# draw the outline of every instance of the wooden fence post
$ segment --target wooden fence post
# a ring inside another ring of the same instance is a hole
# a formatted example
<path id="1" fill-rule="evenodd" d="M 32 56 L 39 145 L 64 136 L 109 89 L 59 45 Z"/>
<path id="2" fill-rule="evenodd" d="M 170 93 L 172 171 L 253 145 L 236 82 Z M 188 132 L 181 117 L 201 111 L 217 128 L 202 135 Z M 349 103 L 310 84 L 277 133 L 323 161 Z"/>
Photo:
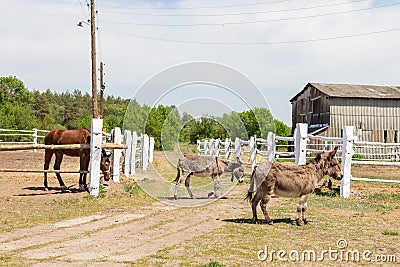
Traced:
<path id="1" fill-rule="evenodd" d="M 251 136 L 249 141 L 250 155 L 252 171 L 253 171 L 256 164 L 257 147 L 256 144 L 256 138 L 255 136 Z"/>
<path id="2" fill-rule="evenodd" d="M 273 162 L 275 162 L 276 147 L 275 134 L 272 132 L 268 132 L 267 139 L 267 147 L 268 157 L 268 161 L 272 163 Z"/>
<path id="3" fill-rule="evenodd" d="M 209 153 L 209 156 L 214 156 L 214 148 L 215 140 L 213 139 L 211 139 L 209 143 L 209 151 L 208 149 Z"/>
<path id="4" fill-rule="evenodd" d="M 90 195 L 98 196 L 99 192 L 100 180 L 100 164 L 102 152 L 101 143 L 102 145 L 102 137 L 103 119 L 93 118 L 91 125 L 91 131 L 90 154 L 90 162 L 89 189 Z"/>
<path id="5" fill-rule="evenodd" d="M 143 134 L 141 140 L 141 164 L 142 170 L 146 170 L 148 166 L 149 147 L 149 138 L 147 134 Z"/>
<path id="6" fill-rule="evenodd" d="M 295 164 L 298 165 L 305 165 L 306 163 L 306 149 L 307 143 L 308 125 L 304 123 L 298 123 L 296 124 L 295 135 Z"/>
<path id="7" fill-rule="evenodd" d="M 224 150 L 225 148 L 225 158 L 228 159 L 230 155 L 230 141 L 227 137 L 225 140 Z"/>
<path id="8" fill-rule="evenodd" d="M 342 159 L 342 167 L 343 177 L 341 181 L 340 192 L 340 196 L 345 198 L 349 198 L 350 194 L 351 171 L 352 155 L 353 154 L 354 128 L 353 126 L 346 126 L 343 128 Z"/>
<path id="9" fill-rule="evenodd" d="M 132 145 L 132 135 L 130 130 L 125 130 L 124 133 L 124 142 L 126 146 L 127 144 L 127 149 L 124 150 L 124 174 L 128 179 L 130 172 L 130 168 Z"/>
<path id="10" fill-rule="evenodd" d="M 154 138 L 152 137 L 150 137 L 149 148 L 149 163 L 152 163 L 154 158 Z"/>
<path id="11" fill-rule="evenodd" d="M 136 156 L 137 146 L 138 136 L 136 132 L 137 131 L 133 131 L 132 135 L 131 146 L 131 154 L 129 163 L 130 165 L 130 173 L 133 175 L 137 174 L 136 173 Z"/>
<path id="12" fill-rule="evenodd" d="M 112 149 L 111 169 L 111 176 L 113 181 L 117 183 L 121 182 L 120 181 L 120 170 L 119 172 L 121 153 L 122 155 L 122 150 L 120 149 Z M 122 135 L 120 127 L 116 127 L 112 132 L 112 142 L 117 144 L 121 144 L 122 140 Z"/>

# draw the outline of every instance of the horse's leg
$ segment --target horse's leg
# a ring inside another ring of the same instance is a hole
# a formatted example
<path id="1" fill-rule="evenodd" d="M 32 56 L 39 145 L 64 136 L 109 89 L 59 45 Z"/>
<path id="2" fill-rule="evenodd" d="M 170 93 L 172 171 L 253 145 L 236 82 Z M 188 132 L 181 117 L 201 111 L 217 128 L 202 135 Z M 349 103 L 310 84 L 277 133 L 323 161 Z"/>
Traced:
<path id="1" fill-rule="evenodd" d="M 47 176 L 47 172 L 45 172 L 49 169 L 49 165 L 53 154 L 53 150 L 51 149 L 47 149 L 45 150 L 45 154 L 44 171 L 45 169 L 44 176 L 44 190 L 47 191 L 49 190 L 48 185 Z"/>
<path id="2" fill-rule="evenodd" d="M 58 151 L 55 151 L 56 158 L 55 161 L 54 166 L 54 170 L 60 170 L 61 163 L 63 158 L 63 153 Z M 59 172 L 56 172 L 56 175 L 60 185 L 62 191 L 65 191 L 67 188 L 64 183 Z"/>
<path id="3" fill-rule="evenodd" d="M 273 224 L 273 220 L 269 217 L 266 207 L 271 198 L 272 190 L 271 191 L 267 191 L 267 192 L 263 194 L 260 205 L 261 207 L 261 209 L 268 224 L 272 225 Z"/>
<path id="4" fill-rule="evenodd" d="M 86 154 L 88 153 L 84 153 L 80 155 L 80 171 L 87 171 L 89 166 L 90 157 Z M 80 173 L 79 184 L 79 191 L 88 191 L 86 180 L 87 176 L 87 173 Z"/>
<path id="5" fill-rule="evenodd" d="M 195 198 L 194 197 L 192 192 L 190 188 L 190 178 L 191 174 L 189 174 L 186 179 L 185 182 L 185 186 L 191 199 Z"/>
<path id="6" fill-rule="evenodd" d="M 256 192 L 254 196 L 251 200 L 251 208 L 252 206 L 253 217 L 254 223 L 258 223 L 257 210 L 257 206 L 261 199 L 262 199 L 263 191 L 261 187 L 259 187 Z"/>

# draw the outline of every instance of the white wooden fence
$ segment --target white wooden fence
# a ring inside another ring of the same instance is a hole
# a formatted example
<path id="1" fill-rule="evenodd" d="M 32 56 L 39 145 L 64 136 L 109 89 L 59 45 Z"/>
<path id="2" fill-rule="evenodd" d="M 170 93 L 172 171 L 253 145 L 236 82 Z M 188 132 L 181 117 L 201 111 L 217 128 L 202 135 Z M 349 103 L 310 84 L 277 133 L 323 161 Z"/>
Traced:
<path id="1" fill-rule="evenodd" d="M 341 197 L 349 198 L 350 194 L 350 181 L 388 182 L 395 183 L 400 183 L 400 178 L 397 180 L 362 178 L 352 177 L 351 172 L 351 164 L 361 164 L 393 166 L 400 166 L 400 143 L 382 143 L 358 141 L 358 137 L 353 135 L 354 131 L 353 126 L 344 126 L 342 137 L 326 137 L 309 135 L 307 132 L 308 124 L 298 123 L 293 137 L 283 137 L 277 136 L 273 133 L 268 133 L 267 139 L 257 138 L 253 136 L 247 141 L 236 138 L 233 143 L 229 138 L 222 142 L 218 139 L 205 140 L 203 141 L 197 140 L 197 155 L 217 156 L 222 155 L 228 158 L 231 152 L 240 158 L 243 153 L 249 153 L 251 162 L 247 162 L 253 169 L 256 163 L 257 154 L 267 158 L 270 162 L 274 162 L 276 158 L 283 157 L 294 157 L 296 165 L 302 165 L 306 164 L 306 159 L 313 154 L 332 150 L 336 145 L 343 149 L 338 149 L 338 158 L 341 154 L 343 178 L 341 182 L 340 193 Z M 279 141 L 289 141 L 293 142 L 294 152 L 277 152 L 278 146 L 275 144 Z M 241 146 L 249 146 L 249 149 L 243 150 Z M 357 154 L 359 158 L 352 158 Z M 311 140 L 320 141 L 312 143 Z"/>
<path id="2" fill-rule="evenodd" d="M 0 144 L 37 144 L 39 138 L 44 138 L 45 134 L 50 131 L 44 130 L 39 130 L 35 128 L 31 130 L 22 130 L 4 129 L 0 129 Z M 32 139 L 32 141 L 18 141 L 20 142 L 12 141 L 5 141 L 1 139 L 5 137 L 28 137 L 28 139 Z"/>

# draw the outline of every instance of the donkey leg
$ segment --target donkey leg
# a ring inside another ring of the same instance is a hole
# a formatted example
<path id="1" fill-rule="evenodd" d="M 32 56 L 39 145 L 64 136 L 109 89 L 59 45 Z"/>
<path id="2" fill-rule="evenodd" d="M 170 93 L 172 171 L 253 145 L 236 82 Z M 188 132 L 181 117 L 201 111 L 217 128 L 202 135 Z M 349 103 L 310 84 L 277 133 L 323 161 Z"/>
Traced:
<path id="1" fill-rule="evenodd" d="M 180 185 L 180 184 L 182 181 L 184 177 L 186 182 L 186 179 L 189 174 L 182 170 L 182 175 L 178 177 L 177 178 L 176 183 L 173 189 L 173 195 L 175 200 L 179 199 L 178 198 L 177 193 L 178 193 L 178 189 Z"/>
<path id="2" fill-rule="evenodd" d="M 186 179 L 185 182 L 185 186 L 188 192 L 190 198 L 193 199 L 194 197 L 192 192 L 190 188 L 190 177 L 191 175 L 189 174 Z"/>
<path id="3" fill-rule="evenodd" d="M 263 193 L 261 189 L 262 188 L 259 188 L 254 196 L 251 200 L 251 204 L 253 216 L 253 219 L 254 223 L 258 223 L 257 210 L 257 206 L 261 199 L 262 199 L 262 195 Z"/>
<path id="4" fill-rule="evenodd" d="M 63 158 L 63 154 L 61 152 L 57 151 L 55 152 L 56 158 L 54 165 L 54 170 L 60 170 L 60 166 Z M 62 191 L 65 191 L 67 188 L 64 183 L 59 172 L 56 172 L 57 180 L 58 178 L 59 184 L 60 186 Z"/>
<path id="5" fill-rule="evenodd" d="M 219 188 L 220 184 L 218 178 L 219 180 L 219 176 L 215 176 L 214 178 L 213 176 L 214 186 L 214 191 L 213 193 L 215 198 L 218 198 L 218 192 L 217 192 Z M 209 193 L 208 196 L 209 197 L 213 194 L 211 193 Z"/>
<path id="6" fill-rule="evenodd" d="M 53 150 L 49 149 L 47 149 L 45 150 L 45 154 L 44 171 L 45 169 L 44 176 L 44 190 L 47 191 L 49 190 L 48 185 L 47 176 L 47 172 L 45 172 L 49 169 L 49 165 L 53 154 Z"/>
<path id="7" fill-rule="evenodd" d="M 269 216 L 266 207 L 271 198 L 271 192 L 267 192 L 262 198 L 261 203 L 260 202 L 261 209 L 268 224 L 273 225 L 273 221 Z"/>
<path id="8" fill-rule="evenodd" d="M 307 218 L 306 212 L 307 208 L 307 201 L 310 194 L 306 195 L 305 195 L 300 198 L 300 200 L 302 203 L 302 219 L 304 223 L 304 224 L 308 224 L 309 222 Z"/>

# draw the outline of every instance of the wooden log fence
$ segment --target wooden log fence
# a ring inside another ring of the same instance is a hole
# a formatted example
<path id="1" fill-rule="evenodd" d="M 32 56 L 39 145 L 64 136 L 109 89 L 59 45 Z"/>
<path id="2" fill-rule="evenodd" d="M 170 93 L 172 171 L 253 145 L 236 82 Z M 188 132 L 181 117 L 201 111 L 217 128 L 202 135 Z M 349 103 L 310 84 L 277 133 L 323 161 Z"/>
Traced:
<path id="1" fill-rule="evenodd" d="M 0 169 L 0 172 L 24 172 L 42 173 L 46 172 L 51 173 L 89 173 L 89 191 L 91 195 L 97 196 L 99 192 L 100 178 L 100 164 L 102 149 L 112 150 L 111 167 L 111 176 L 114 182 L 120 182 L 119 176 L 121 169 L 121 157 L 123 157 L 124 174 L 128 177 L 136 173 L 136 165 L 138 162 L 144 171 L 153 160 L 154 146 L 154 138 L 150 137 L 145 134 L 138 136 L 135 132 L 125 131 L 123 136 L 120 128 L 114 129 L 111 135 L 107 134 L 113 143 L 103 143 L 104 132 L 102 132 L 103 126 L 103 119 L 93 119 L 91 129 L 92 136 L 90 144 L 53 145 L 35 144 L 18 144 L 12 145 L 0 143 L 0 151 L 32 150 L 41 149 L 90 149 L 90 167 L 89 171 L 61 170 L 43 170 L 33 169 L 29 170 L 25 169 Z M 137 158 L 137 152 L 142 153 Z M 141 161 L 146 160 L 146 162 Z"/>

